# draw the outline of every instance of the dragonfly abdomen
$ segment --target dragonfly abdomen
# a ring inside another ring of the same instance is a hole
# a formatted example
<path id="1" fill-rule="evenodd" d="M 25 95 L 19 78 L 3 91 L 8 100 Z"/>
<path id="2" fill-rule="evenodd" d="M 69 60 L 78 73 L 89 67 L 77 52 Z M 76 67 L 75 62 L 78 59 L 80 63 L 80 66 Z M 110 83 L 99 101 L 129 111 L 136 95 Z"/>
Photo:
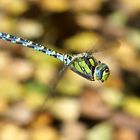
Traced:
<path id="1" fill-rule="evenodd" d="M 4 33 L 0 33 L 0 38 L 4 40 L 9 41 L 13 43 L 19 44 L 26 47 L 32 48 L 36 50 L 41 51 L 48 54 L 49 55 L 51 55 L 53 51 L 53 50 L 46 48 L 43 46 L 28 40 L 18 37 L 8 34 Z"/>
<path id="2" fill-rule="evenodd" d="M 8 34 L 0 32 L 0 39 L 12 42 L 12 43 L 19 44 L 26 47 L 31 48 L 35 50 L 40 51 L 50 56 L 54 56 L 53 57 L 58 59 L 60 60 L 67 65 L 69 64 L 72 58 L 70 55 L 67 55 L 59 53 L 51 49 L 47 48 L 44 46 L 33 42 L 29 40 L 28 40 L 18 37 Z"/>

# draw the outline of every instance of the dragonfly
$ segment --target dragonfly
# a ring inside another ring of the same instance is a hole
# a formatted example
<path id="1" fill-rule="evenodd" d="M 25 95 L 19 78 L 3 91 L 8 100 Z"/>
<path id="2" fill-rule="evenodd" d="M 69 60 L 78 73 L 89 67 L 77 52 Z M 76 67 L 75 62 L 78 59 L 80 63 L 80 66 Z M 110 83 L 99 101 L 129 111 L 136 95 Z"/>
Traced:
<path id="1" fill-rule="evenodd" d="M 16 44 L 19 44 L 26 47 L 31 48 L 38 51 L 42 52 L 48 55 L 58 59 L 63 62 L 65 67 L 69 67 L 71 70 L 84 78 L 91 81 L 99 80 L 99 81 L 103 82 L 107 80 L 110 74 L 110 72 L 109 68 L 106 64 L 101 62 L 101 61 L 96 59 L 91 52 L 85 52 L 77 54 L 65 54 L 57 52 L 53 50 L 42 45 L 36 43 L 32 41 L 24 39 L 20 37 L 14 36 L 6 33 L 0 32 L 0 39 L 7 41 L 9 41 Z"/>

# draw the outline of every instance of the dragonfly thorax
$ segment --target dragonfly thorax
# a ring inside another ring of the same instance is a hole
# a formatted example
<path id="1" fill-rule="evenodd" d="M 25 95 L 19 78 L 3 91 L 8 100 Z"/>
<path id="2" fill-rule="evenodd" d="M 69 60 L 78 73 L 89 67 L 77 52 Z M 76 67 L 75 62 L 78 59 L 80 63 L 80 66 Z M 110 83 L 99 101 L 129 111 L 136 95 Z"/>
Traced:
<path id="1" fill-rule="evenodd" d="M 83 77 L 89 80 L 94 81 L 94 73 L 95 67 L 96 67 L 98 63 L 96 59 L 92 56 L 82 56 L 77 58 L 72 62 L 72 64 L 70 66 L 71 70 L 72 70 Z"/>

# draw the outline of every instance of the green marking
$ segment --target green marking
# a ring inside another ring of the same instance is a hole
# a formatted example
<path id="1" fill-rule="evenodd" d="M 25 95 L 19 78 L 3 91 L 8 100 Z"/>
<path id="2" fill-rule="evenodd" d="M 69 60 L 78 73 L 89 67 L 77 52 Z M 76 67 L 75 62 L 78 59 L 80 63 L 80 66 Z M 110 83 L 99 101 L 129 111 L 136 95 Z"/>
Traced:
<path id="1" fill-rule="evenodd" d="M 78 63 L 82 66 L 80 67 L 83 67 L 86 73 L 87 74 L 91 72 L 90 68 L 88 66 L 85 61 L 82 61 Z"/>
<path id="2" fill-rule="evenodd" d="M 102 78 L 103 81 L 106 81 L 110 74 L 110 72 L 104 72 Z"/>
<path id="3" fill-rule="evenodd" d="M 90 58 L 89 61 L 93 67 L 94 65 L 95 67 L 95 61 L 94 63 L 93 59 Z"/>
<path id="4" fill-rule="evenodd" d="M 74 66 L 77 70 L 78 71 L 82 73 L 83 71 L 79 65 L 78 62 L 74 62 Z"/>

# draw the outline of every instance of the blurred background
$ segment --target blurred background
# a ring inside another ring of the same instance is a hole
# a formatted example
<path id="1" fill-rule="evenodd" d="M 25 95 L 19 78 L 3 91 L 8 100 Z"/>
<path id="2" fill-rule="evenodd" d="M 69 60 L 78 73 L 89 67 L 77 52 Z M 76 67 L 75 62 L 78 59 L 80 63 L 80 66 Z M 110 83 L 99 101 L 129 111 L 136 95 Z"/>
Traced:
<path id="1" fill-rule="evenodd" d="M 56 95 L 46 101 L 45 112 L 39 113 L 40 107 L 49 93 L 49 90 L 55 80 L 57 79 L 59 70 L 61 70 L 63 65 L 58 60 L 39 52 L 5 41 L 0 40 L 0 140 L 88 140 L 140 140 L 140 0 L 129 0 L 0 0 L 0 31 L 25 38 L 36 42 L 63 53 L 75 53 L 88 51 L 102 39 L 106 39 L 110 41 L 117 38 L 120 42 L 120 46 L 112 52 L 110 47 L 106 48 L 107 52 L 102 52 L 98 54 L 97 58 L 106 63 L 110 68 L 111 74 L 108 80 L 104 84 L 99 81 L 92 82 L 85 79 L 70 70 L 66 71 L 59 81 L 57 87 L 54 91 Z"/>

